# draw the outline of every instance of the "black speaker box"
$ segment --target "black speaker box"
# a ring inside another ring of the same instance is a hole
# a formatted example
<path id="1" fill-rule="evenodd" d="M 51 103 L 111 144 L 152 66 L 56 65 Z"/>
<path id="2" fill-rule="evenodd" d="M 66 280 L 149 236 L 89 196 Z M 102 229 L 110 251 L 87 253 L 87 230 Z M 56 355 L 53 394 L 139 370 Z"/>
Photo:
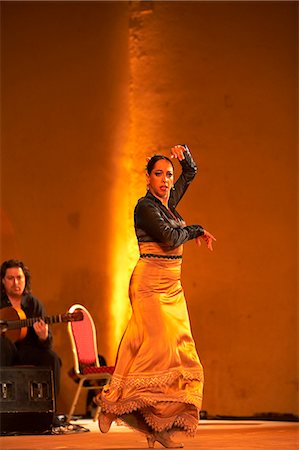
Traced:
<path id="1" fill-rule="evenodd" d="M 44 433 L 50 430 L 53 422 L 55 410 L 55 405 L 53 383 L 53 374 L 51 370 L 47 368 L 35 367 L 20 367 L 15 366 L 0 368 L 0 431 L 1 435 L 18 434 L 39 434 Z"/>

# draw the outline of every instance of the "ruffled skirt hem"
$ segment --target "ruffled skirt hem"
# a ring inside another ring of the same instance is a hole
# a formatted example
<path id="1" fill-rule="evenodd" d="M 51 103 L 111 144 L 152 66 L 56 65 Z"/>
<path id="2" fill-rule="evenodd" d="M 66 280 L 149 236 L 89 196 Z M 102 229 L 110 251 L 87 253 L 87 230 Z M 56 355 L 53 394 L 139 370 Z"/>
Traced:
<path id="1" fill-rule="evenodd" d="M 147 434 L 154 432 L 168 431 L 173 432 L 181 431 L 189 436 L 194 436 L 198 425 L 199 415 L 202 399 L 193 392 L 189 394 L 186 392 L 181 394 L 180 399 L 178 399 L 178 394 L 168 396 L 166 392 L 157 394 L 148 392 L 143 394 L 139 392 L 126 398 L 120 398 L 118 389 L 113 391 L 108 384 L 99 395 L 95 399 L 96 403 L 101 406 L 102 413 L 112 414 L 131 428 Z M 110 400 L 107 396 L 114 398 Z"/>

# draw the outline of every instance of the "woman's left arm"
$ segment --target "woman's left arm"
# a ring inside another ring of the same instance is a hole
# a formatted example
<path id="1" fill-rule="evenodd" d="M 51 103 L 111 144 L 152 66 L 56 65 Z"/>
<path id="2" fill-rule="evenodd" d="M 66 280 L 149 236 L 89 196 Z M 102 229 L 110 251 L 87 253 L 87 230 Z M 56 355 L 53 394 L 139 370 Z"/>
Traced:
<path id="1" fill-rule="evenodd" d="M 196 242 L 196 243 L 200 248 L 201 244 L 201 239 L 204 240 L 207 246 L 210 251 L 213 251 L 213 241 L 216 241 L 216 238 L 210 233 L 206 230 L 204 230 L 204 232 L 202 235 L 195 238 Z"/>
<path id="2" fill-rule="evenodd" d="M 171 157 L 178 159 L 182 167 L 182 173 L 177 181 L 174 186 L 175 186 L 171 199 L 174 206 L 176 206 L 186 191 L 189 185 L 194 178 L 197 172 L 197 167 L 195 162 L 192 157 L 191 153 L 187 146 L 188 145 L 177 145 L 171 149 Z M 206 230 L 202 230 L 205 232 L 195 238 L 197 246 L 201 246 L 201 239 L 205 242 L 209 250 L 213 252 L 213 241 L 216 241 L 216 239 L 211 233 Z"/>
<path id="3" fill-rule="evenodd" d="M 182 171 L 178 179 L 175 183 L 172 191 L 170 197 L 170 204 L 175 208 L 185 193 L 188 187 L 196 175 L 197 173 L 197 167 L 195 162 L 193 159 L 190 151 L 186 145 L 177 145 L 171 149 L 171 158 L 177 158 L 182 168 Z"/>

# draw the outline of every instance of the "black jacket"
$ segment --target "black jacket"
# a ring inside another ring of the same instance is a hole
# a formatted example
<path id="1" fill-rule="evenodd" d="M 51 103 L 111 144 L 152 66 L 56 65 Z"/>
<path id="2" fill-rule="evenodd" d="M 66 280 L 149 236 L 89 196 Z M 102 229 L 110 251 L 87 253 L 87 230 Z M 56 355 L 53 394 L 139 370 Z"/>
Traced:
<path id="1" fill-rule="evenodd" d="M 148 191 L 146 195 L 139 199 L 134 211 L 134 217 L 135 231 L 138 242 L 154 242 L 167 244 L 172 249 L 177 247 L 189 240 L 193 239 L 204 234 L 204 230 L 202 226 L 198 225 L 186 225 L 183 219 L 176 210 L 177 205 L 185 193 L 189 185 L 194 178 L 197 172 L 197 167 L 189 151 L 184 153 L 185 159 L 180 162 L 182 168 L 182 172 L 175 184 L 174 188 L 171 192 L 169 200 L 169 207 L 170 211 L 164 206 L 160 200 Z"/>
<path id="2" fill-rule="evenodd" d="M 27 318 L 38 318 L 46 316 L 45 308 L 40 300 L 30 294 L 23 294 L 21 302 L 21 307 L 25 314 Z M 24 345 L 33 347 L 46 348 L 48 349 L 51 348 L 52 340 L 52 333 L 49 327 L 48 338 L 44 341 L 40 341 L 34 330 L 32 326 L 28 326 L 27 334 L 23 340 L 19 342 L 16 342 L 16 346 L 19 347 Z M 0 309 L 7 307 L 13 307 L 10 301 L 6 295 L 1 295 L 0 304 Z"/>

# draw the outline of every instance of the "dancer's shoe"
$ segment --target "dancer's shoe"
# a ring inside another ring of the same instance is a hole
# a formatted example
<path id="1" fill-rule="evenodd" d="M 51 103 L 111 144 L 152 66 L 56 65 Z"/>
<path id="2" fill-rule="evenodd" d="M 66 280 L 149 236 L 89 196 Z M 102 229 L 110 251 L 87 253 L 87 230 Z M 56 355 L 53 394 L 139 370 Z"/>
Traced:
<path id="1" fill-rule="evenodd" d="M 169 433 L 164 431 L 165 432 L 160 432 L 148 435 L 147 437 L 148 445 L 149 448 L 154 448 L 154 445 L 156 441 L 160 443 L 165 448 L 183 448 L 185 444 L 181 443 L 178 443 L 174 441 L 170 438 Z"/>
<path id="2" fill-rule="evenodd" d="M 115 415 L 110 413 L 105 413 L 101 412 L 99 415 L 98 422 L 99 427 L 101 432 L 103 433 L 107 433 L 109 430 L 113 421 L 114 421 L 115 417 Z"/>

